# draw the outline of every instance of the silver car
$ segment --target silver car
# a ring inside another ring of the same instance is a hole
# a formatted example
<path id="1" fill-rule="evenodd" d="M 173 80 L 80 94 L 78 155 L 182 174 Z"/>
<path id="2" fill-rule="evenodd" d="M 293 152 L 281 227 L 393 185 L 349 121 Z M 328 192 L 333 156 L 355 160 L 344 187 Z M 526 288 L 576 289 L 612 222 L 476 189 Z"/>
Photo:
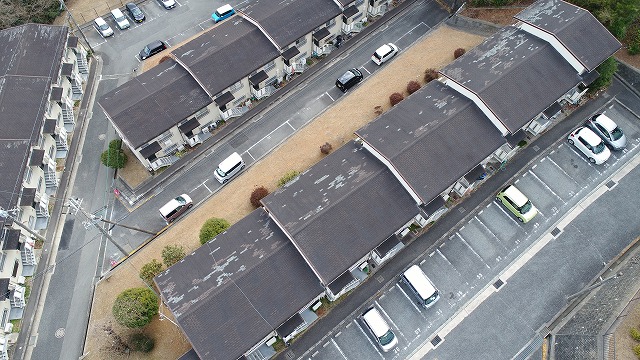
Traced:
<path id="1" fill-rule="evenodd" d="M 590 118 L 592 119 L 587 120 L 586 125 L 605 141 L 613 150 L 620 150 L 626 147 L 626 138 L 623 132 L 617 124 L 604 114 L 596 114 Z"/>
<path id="2" fill-rule="evenodd" d="M 585 155 L 591 163 L 598 164 L 602 164 L 610 157 L 611 153 L 605 144 L 603 140 L 598 137 L 593 131 L 586 127 L 579 127 L 568 135 L 568 142 L 573 145 Z"/>

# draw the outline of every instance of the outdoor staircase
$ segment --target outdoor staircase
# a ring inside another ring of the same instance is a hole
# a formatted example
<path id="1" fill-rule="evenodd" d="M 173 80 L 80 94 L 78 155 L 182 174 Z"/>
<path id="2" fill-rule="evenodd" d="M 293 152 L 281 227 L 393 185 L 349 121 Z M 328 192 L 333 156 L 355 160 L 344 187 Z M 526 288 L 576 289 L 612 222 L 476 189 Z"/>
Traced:
<path id="1" fill-rule="evenodd" d="M 155 171 L 163 167 L 169 166 L 179 160 L 180 159 L 176 156 L 164 156 L 166 157 L 162 157 L 158 158 L 152 162 L 150 166 L 151 166 L 152 170 Z"/>
<path id="2" fill-rule="evenodd" d="M 254 97 L 259 100 L 270 96 L 276 91 L 276 88 L 272 85 L 268 85 L 261 89 L 253 92 Z"/>
<path id="3" fill-rule="evenodd" d="M 69 132 L 73 131 L 73 130 L 75 126 L 75 119 L 72 105 L 69 104 L 65 102 L 66 103 L 62 103 L 62 113 L 65 131 Z"/>
<path id="4" fill-rule="evenodd" d="M 33 247 L 30 243 L 26 242 L 22 251 L 21 252 L 21 258 L 23 266 L 35 266 L 36 264 L 36 259 Z"/>
<path id="5" fill-rule="evenodd" d="M 86 51 L 78 51 L 76 54 L 77 63 L 79 72 L 82 78 L 86 81 L 88 77 L 89 71 L 88 62 L 87 64 L 86 55 Z"/>
<path id="6" fill-rule="evenodd" d="M 262 360 L 267 359 L 263 355 L 259 350 L 255 350 L 255 351 L 246 356 L 247 360 Z"/>
<path id="7" fill-rule="evenodd" d="M 229 119 L 242 116 L 245 113 L 249 110 L 249 106 L 242 106 L 240 107 L 232 108 L 226 111 L 222 112 L 222 118 L 224 121 L 228 121 Z"/>

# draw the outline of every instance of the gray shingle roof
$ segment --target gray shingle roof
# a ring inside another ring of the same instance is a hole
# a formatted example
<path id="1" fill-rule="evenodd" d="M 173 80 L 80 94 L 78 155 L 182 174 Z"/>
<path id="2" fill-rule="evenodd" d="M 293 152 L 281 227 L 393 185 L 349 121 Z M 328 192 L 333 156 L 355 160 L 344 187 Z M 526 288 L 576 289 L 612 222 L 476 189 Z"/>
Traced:
<path id="1" fill-rule="evenodd" d="M 0 107 L 1 111 L 0 122 L 2 129 L 0 136 L 0 206 L 6 209 L 11 209 L 17 205 L 24 172 L 30 152 L 30 146 L 38 141 L 39 134 L 44 122 L 44 116 L 52 83 L 57 77 L 61 65 L 63 52 L 67 42 L 68 28 L 63 26 L 27 24 L 0 31 Z M 5 221 L 0 218 L 0 225 Z"/>
<path id="2" fill-rule="evenodd" d="M 211 103 L 211 99 L 190 74 L 172 59 L 168 59 L 156 66 L 101 97 L 98 102 L 135 149 L 171 128 L 189 116 Z"/>
<path id="3" fill-rule="evenodd" d="M 533 4 L 515 16 L 515 18 L 552 34 L 590 71 L 594 69 L 619 49 L 621 44 L 593 15 L 586 10 L 561 0 L 542 0 Z"/>
<path id="4" fill-rule="evenodd" d="M 254 0 L 239 11 L 258 22 L 263 29 L 271 36 L 281 49 L 285 48 L 296 40 L 309 33 L 342 13 L 337 4 L 331 0 Z"/>
<path id="5" fill-rule="evenodd" d="M 271 332 L 281 325 L 323 291 L 320 283 L 293 245 L 262 209 L 258 209 L 155 278 L 165 304 L 169 307 L 200 358 L 205 359 L 236 359 Z"/>
<path id="6" fill-rule="evenodd" d="M 581 81 L 576 71 L 551 45 L 536 37 L 512 26 L 507 26 L 441 70 L 442 74 L 477 94 L 512 134 L 517 131 Z"/>
<path id="7" fill-rule="evenodd" d="M 433 81 L 378 118 L 355 133 L 390 161 L 397 170 L 408 182 L 424 203 L 428 203 L 470 170 L 505 142 L 496 128 L 471 101 L 437 81 Z"/>
<path id="8" fill-rule="evenodd" d="M 262 200 L 265 207 L 290 235 L 297 247 L 327 285 L 381 243 L 418 213 L 418 208 L 407 192 L 387 169 L 381 163 L 365 150 L 350 142 L 340 148 L 303 173 L 294 181 L 279 189 Z"/>
<path id="9" fill-rule="evenodd" d="M 176 49 L 173 53 L 179 61 L 187 66 L 194 75 L 213 96 L 242 79 L 254 71 L 278 57 L 280 53 L 258 28 L 246 20 L 239 17 L 235 17 L 229 21 L 223 22 L 214 29 L 205 33 Z"/>

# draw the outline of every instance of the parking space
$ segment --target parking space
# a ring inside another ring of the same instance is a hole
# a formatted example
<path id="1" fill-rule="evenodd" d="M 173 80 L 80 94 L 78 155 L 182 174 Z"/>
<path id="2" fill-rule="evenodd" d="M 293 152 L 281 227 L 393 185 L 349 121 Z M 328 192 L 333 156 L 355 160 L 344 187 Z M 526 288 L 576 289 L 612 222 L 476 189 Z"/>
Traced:
<path id="1" fill-rule="evenodd" d="M 431 309 L 425 309 L 415 303 L 412 293 L 400 282 L 393 282 L 374 302 L 388 320 L 399 338 L 396 357 L 405 358 L 417 348 L 437 335 L 436 331 L 479 291 L 487 286 L 521 253 L 549 230 L 556 221 L 632 156 L 640 150 L 640 119 L 613 99 L 602 112 L 617 122 L 627 136 L 627 148 L 621 151 L 613 151 L 611 157 L 603 165 L 594 165 L 563 138 L 511 181 L 538 209 L 538 215 L 527 223 L 522 223 L 499 201 L 492 200 L 446 238 L 435 244 L 432 252 L 415 260 L 440 291 L 442 297 Z M 359 333 L 351 331 L 348 339 L 350 348 L 352 343 L 358 346 L 356 353 L 342 351 L 346 359 L 377 358 L 361 353 L 362 341 L 358 342 L 353 338 Z M 368 336 L 371 348 L 378 349 Z M 329 351 L 326 356 L 320 358 L 329 359 Z"/>

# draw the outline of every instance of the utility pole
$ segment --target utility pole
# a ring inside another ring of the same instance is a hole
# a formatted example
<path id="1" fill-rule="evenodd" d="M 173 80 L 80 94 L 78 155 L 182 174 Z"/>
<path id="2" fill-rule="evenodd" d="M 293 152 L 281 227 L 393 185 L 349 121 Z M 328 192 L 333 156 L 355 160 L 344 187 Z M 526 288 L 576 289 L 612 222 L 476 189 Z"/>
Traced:
<path id="1" fill-rule="evenodd" d="M 62 9 L 68 12 L 69 17 L 73 22 L 76 28 L 77 28 L 85 42 L 93 54 L 95 52 L 93 48 L 91 46 L 85 35 L 68 8 L 67 8 L 65 3 L 64 0 L 59 0 Z"/>
<path id="2" fill-rule="evenodd" d="M 75 210 L 74 216 L 79 210 L 85 218 L 89 220 L 90 224 L 97 228 L 105 237 L 121 251 L 123 255 L 127 256 L 128 252 L 117 243 L 106 230 L 101 227 L 96 225 L 96 221 L 99 221 L 100 219 L 95 217 L 93 214 L 89 214 L 82 208 L 81 204 L 82 200 L 78 198 L 72 198 L 68 200 L 68 205 Z"/>
<path id="3" fill-rule="evenodd" d="M 620 272 L 619 273 L 604 279 L 603 280 L 601 276 L 599 279 L 600 281 L 574 294 L 569 296 L 567 296 L 566 301 L 569 302 L 573 299 L 582 295 L 585 293 L 589 292 L 594 289 L 601 286 L 606 282 L 610 280 L 615 279 L 623 275 L 623 274 L 624 273 Z"/>
<path id="4" fill-rule="evenodd" d="M 46 240 L 44 237 L 32 230 L 27 226 L 18 221 L 7 211 L 0 207 L 0 216 L 12 221 L 13 224 L 17 225 L 26 231 L 33 236 L 42 241 Z"/>

